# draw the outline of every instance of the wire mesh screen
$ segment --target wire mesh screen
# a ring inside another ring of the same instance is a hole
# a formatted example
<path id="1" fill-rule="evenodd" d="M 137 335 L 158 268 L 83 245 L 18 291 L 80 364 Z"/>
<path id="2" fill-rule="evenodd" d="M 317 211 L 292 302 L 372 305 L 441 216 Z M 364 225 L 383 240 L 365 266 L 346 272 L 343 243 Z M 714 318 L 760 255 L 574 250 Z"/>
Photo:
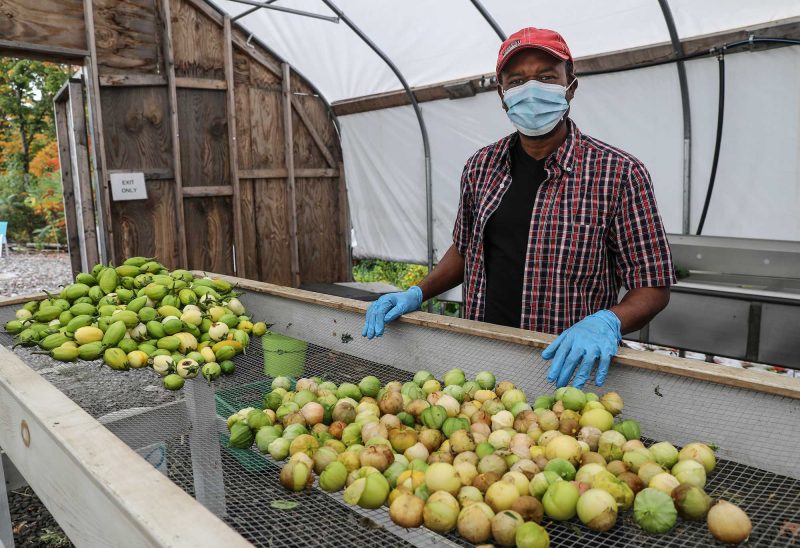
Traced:
<path id="1" fill-rule="evenodd" d="M 299 493 L 288 492 L 277 482 L 281 464 L 255 450 L 228 449 L 225 422 L 227 415 L 247 406 L 259 404 L 272 379 L 264 371 L 287 366 L 286 356 L 264 351 L 256 338 L 245 355 L 236 358 L 237 372 L 214 383 L 213 391 L 199 378 L 188 382 L 185 391 L 174 393 L 162 390 L 160 379 L 152 370 L 113 371 L 96 363 L 60 364 L 26 349 L 16 349 L 21 358 L 135 449 L 154 446 L 164 447 L 164 470 L 170 479 L 214 510 L 232 527 L 257 546 L 452 546 L 469 544 L 455 534 L 438 535 L 424 528 L 405 530 L 390 522 L 386 509 L 364 510 L 343 504 L 340 493 L 331 495 L 315 488 Z M 553 390 L 543 384 L 539 352 L 507 343 L 451 334 L 443 341 L 440 332 L 398 325 L 372 347 L 361 340 L 358 315 L 295 303 L 279 302 L 252 293 L 244 301 L 256 316 L 275 322 L 274 330 L 297 337 L 302 331 L 308 344 L 290 363 L 296 376 L 319 376 L 336 383 L 357 381 L 370 373 L 383 381 L 410 380 L 417 369 L 431 369 L 439 377 L 449 368 L 462 367 L 470 376 L 485 368 L 496 371 L 499 379 L 513 380 L 530 398 Z M 800 481 L 722 458 L 706 489 L 713 498 L 724 498 L 741 506 L 750 516 L 754 526 L 750 546 L 784 546 L 794 543 L 795 524 L 800 523 Z M 575 520 L 560 523 L 544 521 L 553 546 L 711 546 L 716 544 L 703 523 L 680 521 L 672 532 L 656 537 L 646 535 L 633 522 L 629 511 L 620 518 L 611 532 L 594 533 Z M 643 409 L 626 393 L 636 384 L 626 378 L 640 373 L 630 368 L 612 373 L 607 383 L 627 400 L 624 415 L 642 420 L 645 435 L 678 443 L 694 440 L 721 441 L 740 432 L 735 425 L 773 415 L 751 404 L 726 421 L 732 432 L 720 432 L 720 437 L 703 437 L 703 423 L 698 417 L 687 421 L 691 411 L 675 409 L 674 415 L 642 418 Z M 649 391 L 654 397 L 667 398 L 669 394 L 700 397 L 699 383 L 663 375 L 654 381 L 639 380 L 645 384 L 637 389 Z M 773 454 L 782 455 L 798 414 L 787 418 L 787 424 L 762 424 L 761 435 L 769 440 Z M 215 406 L 217 415 L 212 436 L 199 440 L 194 414 L 201 403 Z M 662 438 L 663 424 L 677 423 L 685 439 Z M 273 508 L 273 502 L 296 502 L 297 506 L 287 509 Z M 13 307 L 0 309 L 0 322 L 13 315 Z M 378 360 L 363 357 L 365 353 L 378 351 L 386 359 Z M 709 402 L 694 402 L 693 409 L 701 414 Z M 656 396 L 647 382 L 658 382 L 662 397 Z M 770 438 L 772 429 L 784 428 L 781 436 Z M 5 346 L 12 341 L 4 333 L 0 339 Z M 715 396 L 715 401 L 724 403 L 724 396 Z"/>

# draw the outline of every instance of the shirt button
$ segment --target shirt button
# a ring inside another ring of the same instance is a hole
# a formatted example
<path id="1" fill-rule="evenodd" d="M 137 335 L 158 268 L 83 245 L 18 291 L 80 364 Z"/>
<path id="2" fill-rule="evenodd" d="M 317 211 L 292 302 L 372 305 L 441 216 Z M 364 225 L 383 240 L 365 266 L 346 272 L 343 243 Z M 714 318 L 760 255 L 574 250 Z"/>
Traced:
<path id="1" fill-rule="evenodd" d="M 502 183 L 499 185 L 501 190 L 502 189 L 503 189 L 505 185 L 503 184 L 505 183 Z"/>
<path id="2" fill-rule="evenodd" d="M 572 170 L 571 166 L 567 166 L 569 167 L 566 167 L 566 171 L 569 172 L 573 171 Z"/>

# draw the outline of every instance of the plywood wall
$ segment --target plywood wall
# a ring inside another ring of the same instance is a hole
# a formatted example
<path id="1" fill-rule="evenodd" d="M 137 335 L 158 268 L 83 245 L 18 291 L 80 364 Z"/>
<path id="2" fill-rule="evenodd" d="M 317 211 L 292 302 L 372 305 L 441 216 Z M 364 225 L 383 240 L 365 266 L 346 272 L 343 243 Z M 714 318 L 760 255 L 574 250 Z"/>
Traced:
<path id="1" fill-rule="evenodd" d="M 287 134 L 284 114 L 288 103 L 283 93 L 282 62 L 261 47 L 246 45 L 246 37 L 234 27 L 232 46 L 226 46 L 223 18 L 201 0 L 94 0 L 98 73 L 100 77 L 102 114 L 108 171 L 144 171 L 148 193 L 147 201 L 111 202 L 112 228 L 116 259 L 132 255 L 157 256 L 171 268 L 182 264 L 182 243 L 185 247 L 186 266 L 211 272 L 243 274 L 249 278 L 287 285 L 293 283 L 291 250 L 295 245 L 298 251 L 297 268 L 300 282 L 329 282 L 349 279 L 346 207 L 340 168 L 341 154 L 337 135 L 324 101 L 314 96 L 311 87 L 293 72 L 290 78 L 292 135 Z M 295 201 L 292 205 L 289 190 L 290 171 L 295 174 Z M 286 141 L 290 139 L 295 164 L 287 165 Z M 298 226 L 295 240 L 289 229 L 293 216 Z M 231 63 L 229 86 L 225 63 Z M 179 227 L 184 227 L 185 243 L 181 241 Z M 236 220 L 242 224 L 237 237 Z"/>
<path id="2" fill-rule="evenodd" d="M 45 49 L 51 53 L 44 57 L 58 58 L 59 52 L 68 58 L 84 55 L 88 52 L 83 0 L 1 0 L 0 5 L 0 53 L 18 54 L 27 52 L 36 56 Z"/>

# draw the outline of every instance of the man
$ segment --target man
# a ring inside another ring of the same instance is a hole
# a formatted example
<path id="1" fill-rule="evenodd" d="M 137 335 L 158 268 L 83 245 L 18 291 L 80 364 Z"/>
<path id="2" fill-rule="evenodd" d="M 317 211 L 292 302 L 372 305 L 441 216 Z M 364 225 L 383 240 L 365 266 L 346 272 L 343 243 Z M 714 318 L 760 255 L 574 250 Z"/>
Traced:
<path id="1" fill-rule="evenodd" d="M 433 271 L 418 285 L 405 292 L 385 295 L 369 306 L 363 336 L 382 336 L 384 324 L 420 307 L 422 302 L 464 282 L 466 318 L 560 335 L 541 354 L 552 362 L 547 379 L 560 387 L 567 385 L 577 369 L 574 386 L 583 387 L 597 362 L 596 386 L 602 386 L 623 334 L 641 328 L 669 303 L 669 286 L 675 282 L 669 247 L 646 168 L 635 157 L 581 133 L 567 114 L 578 85 L 570 52 L 563 38 L 552 30 L 525 28 L 508 38 L 500 48 L 496 69 L 501 103 L 517 132 L 476 152 L 467 162 L 462 177 L 459 209 L 454 230 L 454 242 Z M 617 303 L 620 283 L 629 290 Z"/>

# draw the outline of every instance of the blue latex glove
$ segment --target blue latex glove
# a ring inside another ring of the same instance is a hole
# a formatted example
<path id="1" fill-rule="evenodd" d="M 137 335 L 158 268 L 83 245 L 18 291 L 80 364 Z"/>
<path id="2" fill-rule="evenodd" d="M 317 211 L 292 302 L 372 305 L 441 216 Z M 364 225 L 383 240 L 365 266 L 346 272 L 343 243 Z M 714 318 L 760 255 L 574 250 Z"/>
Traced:
<path id="1" fill-rule="evenodd" d="M 422 290 L 417 286 L 412 286 L 406 291 L 383 295 L 371 304 L 366 313 L 366 321 L 361 334 L 369 339 L 382 336 L 384 332 L 385 323 L 393 321 L 404 314 L 418 310 L 422 303 Z"/>
<path id="2" fill-rule="evenodd" d="M 611 310 L 602 310 L 584 318 L 560 334 L 541 354 L 544 359 L 553 360 L 547 376 L 547 382 L 557 382 L 557 387 L 563 387 L 567 385 L 574 372 L 578 369 L 573 385 L 578 388 L 582 388 L 590 376 L 595 363 L 599 358 L 599 366 L 595 381 L 596 386 L 602 386 L 606 378 L 612 357 L 616 354 L 621 339 L 620 320 Z"/>

